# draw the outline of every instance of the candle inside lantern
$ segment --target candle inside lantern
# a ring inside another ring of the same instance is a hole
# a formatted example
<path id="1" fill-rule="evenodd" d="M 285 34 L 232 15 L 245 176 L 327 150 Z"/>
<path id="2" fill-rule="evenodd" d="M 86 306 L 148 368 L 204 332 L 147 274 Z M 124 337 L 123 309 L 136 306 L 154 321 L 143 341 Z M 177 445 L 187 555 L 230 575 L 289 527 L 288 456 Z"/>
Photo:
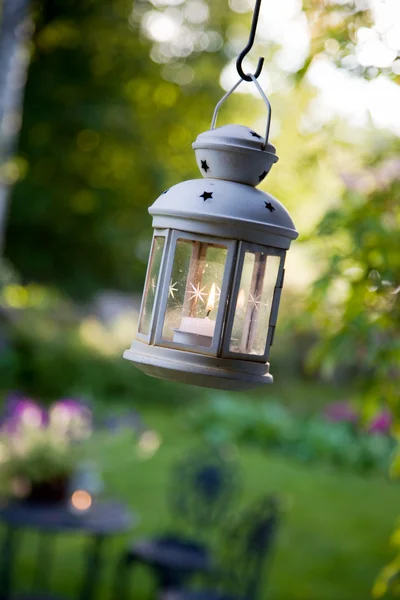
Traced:
<path id="1" fill-rule="evenodd" d="M 173 341 L 175 342 L 184 344 L 210 347 L 212 343 L 216 322 L 208 317 L 214 308 L 215 304 L 216 288 L 215 283 L 213 283 L 211 288 L 206 307 L 206 317 L 204 318 L 187 316 L 182 318 L 179 329 L 174 329 Z"/>
<path id="2" fill-rule="evenodd" d="M 207 318 L 214 308 L 215 304 L 216 291 L 216 287 L 215 283 L 213 283 L 211 289 L 207 303 L 206 308 L 206 313 Z"/>

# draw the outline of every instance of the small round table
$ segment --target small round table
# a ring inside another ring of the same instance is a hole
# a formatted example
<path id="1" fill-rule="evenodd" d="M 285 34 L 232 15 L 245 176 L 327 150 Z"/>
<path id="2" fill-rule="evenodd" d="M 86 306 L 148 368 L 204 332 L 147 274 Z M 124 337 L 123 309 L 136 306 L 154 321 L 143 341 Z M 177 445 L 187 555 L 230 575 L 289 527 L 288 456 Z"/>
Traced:
<path id="1" fill-rule="evenodd" d="M 128 532 L 137 520 L 131 512 L 121 503 L 114 501 L 98 501 L 86 512 L 79 514 L 72 513 L 68 505 L 37 505 L 24 502 L 12 502 L 0 509 L 0 520 L 5 526 L 5 531 L 0 562 L 0 600 L 7 600 L 13 596 L 12 587 L 12 571 L 18 543 L 18 531 L 22 529 L 36 529 L 40 534 L 38 549 L 35 583 L 40 579 L 43 591 L 47 591 L 51 565 L 51 559 L 54 555 L 51 542 L 57 534 L 66 533 L 80 533 L 89 536 L 90 540 L 86 560 L 86 567 L 79 596 L 79 600 L 91 600 L 95 599 L 98 582 L 98 577 L 101 571 L 102 551 L 105 540 L 115 535 Z M 51 539 L 48 534 L 53 534 Z M 40 598 L 44 597 L 41 592 Z M 45 594 L 46 598 L 51 596 Z"/>

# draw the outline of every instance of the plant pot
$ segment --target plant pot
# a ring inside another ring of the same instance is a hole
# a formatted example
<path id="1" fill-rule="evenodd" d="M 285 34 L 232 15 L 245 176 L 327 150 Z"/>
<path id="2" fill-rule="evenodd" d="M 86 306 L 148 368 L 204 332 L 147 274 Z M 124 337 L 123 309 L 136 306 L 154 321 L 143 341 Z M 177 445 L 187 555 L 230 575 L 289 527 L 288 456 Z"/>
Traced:
<path id="1" fill-rule="evenodd" d="M 69 476 L 59 476 L 61 477 L 54 478 L 48 481 L 36 482 L 31 484 L 31 488 L 29 493 L 25 498 L 25 502 L 33 504 L 44 504 L 48 505 L 59 504 L 66 502 L 69 496 L 69 483 L 70 479 Z"/>

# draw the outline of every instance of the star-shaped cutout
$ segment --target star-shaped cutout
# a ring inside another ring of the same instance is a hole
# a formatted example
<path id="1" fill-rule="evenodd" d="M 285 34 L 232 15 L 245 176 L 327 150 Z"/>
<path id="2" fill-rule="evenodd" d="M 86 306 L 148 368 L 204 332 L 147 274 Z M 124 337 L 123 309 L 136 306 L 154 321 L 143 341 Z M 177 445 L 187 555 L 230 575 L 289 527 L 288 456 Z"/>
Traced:
<path id="1" fill-rule="evenodd" d="M 186 292 L 192 295 L 189 297 L 189 301 L 194 299 L 196 304 L 199 300 L 204 303 L 204 296 L 206 295 L 204 291 L 206 287 L 200 288 L 200 284 L 198 283 L 195 287 L 193 283 L 190 283 L 192 290 L 188 290 L 190 291 Z"/>
<path id="2" fill-rule="evenodd" d="M 208 165 L 206 160 L 201 160 L 201 167 L 207 174 L 207 171 L 211 168 Z"/>
<path id="3" fill-rule="evenodd" d="M 213 198 L 213 192 L 208 192 L 204 191 L 204 193 L 199 197 L 203 198 L 203 201 L 205 201 L 209 199 Z"/>
<path id="4" fill-rule="evenodd" d="M 262 139 L 262 136 L 261 136 L 257 133 L 253 131 L 250 131 L 250 134 L 254 137 L 258 139 Z"/>
<path id="5" fill-rule="evenodd" d="M 275 209 L 273 205 L 269 202 L 265 202 L 265 208 L 266 208 L 271 212 L 275 211 Z"/>
<path id="6" fill-rule="evenodd" d="M 253 308 L 258 311 L 259 310 L 261 306 L 267 306 L 260 300 L 262 300 L 261 295 L 255 295 L 253 296 L 250 292 L 248 302 L 251 308 Z"/>
<path id="7" fill-rule="evenodd" d="M 268 174 L 267 171 L 264 171 L 259 177 L 259 182 L 261 182 L 266 176 Z"/>
<path id="8" fill-rule="evenodd" d="M 168 296 L 170 297 L 170 296 L 174 299 L 175 299 L 174 292 L 177 292 L 178 290 L 177 286 L 176 288 L 178 282 L 175 282 L 173 283 L 172 279 L 171 279 L 169 287 L 169 292 Z"/>

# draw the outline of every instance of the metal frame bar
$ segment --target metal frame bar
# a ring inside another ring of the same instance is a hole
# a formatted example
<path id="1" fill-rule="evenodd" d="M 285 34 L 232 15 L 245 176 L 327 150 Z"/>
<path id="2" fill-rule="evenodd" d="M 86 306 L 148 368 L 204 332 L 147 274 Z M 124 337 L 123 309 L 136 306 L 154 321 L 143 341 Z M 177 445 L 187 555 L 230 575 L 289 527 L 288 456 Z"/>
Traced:
<path id="1" fill-rule="evenodd" d="M 162 287 L 161 282 L 163 278 L 165 258 L 167 254 L 168 243 L 171 230 L 165 229 L 155 229 L 153 235 L 149 257 L 149 261 L 147 267 L 145 280 L 138 321 L 138 331 L 136 337 L 139 340 L 150 344 L 153 336 L 153 327 L 155 316 L 157 312 L 157 308 L 159 296 L 159 291 Z M 148 335 L 139 332 L 140 324 L 145 303 L 145 294 L 148 282 L 148 278 L 150 274 L 151 264 L 151 259 L 153 252 L 156 237 L 165 237 L 163 252 L 160 265 L 159 275 L 154 298 L 152 313 L 150 320 Z"/>
<path id="2" fill-rule="evenodd" d="M 219 351 L 221 334 L 224 326 L 226 309 L 231 279 L 237 252 L 237 241 L 231 239 L 219 238 L 194 234 L 178 230 L 173 230 L 168 248 L 168 254 L 164 271 L 164 280 L 161 289 L 157 320 L 155 327 L 154 345 L 164 347 L 200 353 L 200 354 L 217 356 Z M 171 279 L 173 265 L 175 258 L 177 240 L 191 241 L 197 241 L 210 244 L 217 244 L 226 247 L 227 251 L 227 255 L 225 265 L 215 329 L 211 347 L 192 346 L 163 339 L 162 335 L 168 300 L 168 285 L 165 284 Z"/>
<path id="3" fill-rule="evenodd" d="M 271 341 L 273 341 L 273 330 L 276 324 L 272 325 L 272 320 L 275 319 L 275 324 L 279 306 L 280 292 L 276 292 L 282 282 L 284 264 L 286 251 L 281 249 L 244 242 L 240 242 L 231 296 L 230 298 L 225 330 L 222 342 L 222 357 L 237 359 L 255 362 L 267 362 Z M 233 325 L 236 313 L 236 306 L 240 287 L 245 255 L 246 252 L 262 252 L 267 254 L 267 256 L 279 256 L 280 260 L 277 277 L 277 281 L 275 284 L 268 324 L 268 329 L 264 353 L 261 355 L 240 353 L 231 351 L 230 347 Z"/>
<path id="4" fill-rule="evenodd" d="M 280 302 L 281 294 L 284 282 L 285 270 L 284 266 L 285 262 L 285 255 L 281 260 L 277 281 L 274 291 L 272 302 L 269 324 L 267 340 L 266 351 L 266 360 L 268 360 L 270 349 L 273 343 Z"/>

